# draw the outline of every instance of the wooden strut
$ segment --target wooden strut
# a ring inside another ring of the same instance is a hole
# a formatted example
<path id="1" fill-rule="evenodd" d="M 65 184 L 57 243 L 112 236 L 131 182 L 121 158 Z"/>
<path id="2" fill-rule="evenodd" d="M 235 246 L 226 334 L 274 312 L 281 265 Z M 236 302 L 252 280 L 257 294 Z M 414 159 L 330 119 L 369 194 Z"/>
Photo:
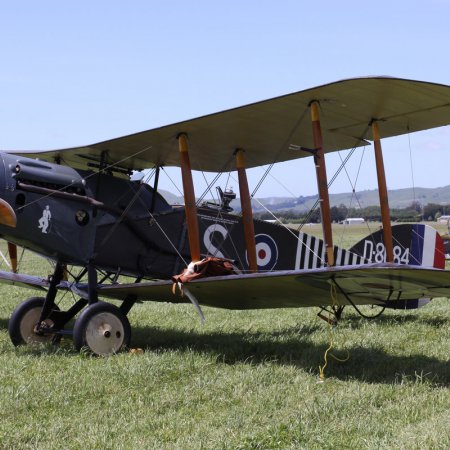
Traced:
<path id="1" fill-rule="evenodd" d="M 245 166 L 245 161 L 244 150 L 238 148 L 235 153 L 240 195 L 241 206 L 243 221 L 245 242 L 247 253 L 248 264 L 250 272 L 258 272 L 254 224 L 251 202 Z"/>
<path id="2" fill-rule="evenodd" d="M 160 171 L 160 166 L 157 166 L 155 170 L 155 178 L 154 182 L 152 199 L 151 201 L 150 212 L 153 213 L 155 208 L 157 196 L 158 196 L 158 187 Z"/>
<path id="3" fill-rule="evenodd" d="M 314 156 L 314 160 L 316 168 L 316 173 L 320 203 L 323 234 L 326 248 L 327 266 L 334 266 L 334 252 L 332 235 L 331 218 L 328 185 L 324 152 L 320 121 L 318 102 L 314 101 L 310 104 L 313 136 L 315 149 Z"/>
<path id="4" fill-rule="evenodd" d="M 187 134 L 181 132 L 178 136 L 182 178 L 185 206 L 185 211 L 190 251 L 192 263 L 200 261 L 200 245 L 199 230 L 194 188 L 188 150 Z"/>
<path id="5" fill-rule="evenodd" d="M 11 269 L 13 273 L 17 273 L 17 246 L 14 244 L 10 242 L 7 243 L 8 248 L 9 256 L 11 264 Z"/>
<path id="6" fill-rule="evenodd" d="M 388 196 L 385 173 L 382 151 L 381 143 L 378 124 L 375 120 L 371 122 L 374 145 L 374 149 L 376 165 L 378 185 L 383 231 L 383 237 L 386 253 L 386 262 L 393 262 L 393 242 L 389 207 Z"/>

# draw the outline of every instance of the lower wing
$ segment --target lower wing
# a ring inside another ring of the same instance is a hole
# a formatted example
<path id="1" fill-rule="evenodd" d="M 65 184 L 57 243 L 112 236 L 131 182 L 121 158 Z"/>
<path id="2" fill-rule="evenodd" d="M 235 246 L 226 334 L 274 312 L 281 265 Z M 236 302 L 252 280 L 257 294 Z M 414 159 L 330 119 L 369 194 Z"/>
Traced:
<path id="1" fill-rule="evenodd" d="M 367 304 L 386 306 L 404 305 L 407 300 L 440 297 L 450 297 L 450 271 L 395 264 L 365 264 L 367 265 L 333 267 L 305 270 L 281 271 L 240 275 L 233 275 L 205 278 L 190 282 L 186 286 L 200 304 L 229 309 L 245 309 L 326 306 L 335 303 L 342 305 L 354 303 L 358 305 Z M 153 281 L 140 283 L 105 285 L 100 285 L 98 289 L 99 296 L 123 301 L 128 296 L 140 301 L 152 301 L 182 303 L 190 301 L 185 297 L 172 294 L 172 281 Z M 49 280 L 35 276 L 0 271 L 0 282 L 27 288 L 46 290 L 49 286 Z M 87 288 L 86 284 L 62 282 L 57 288 L 65 290 L 71 290 L 76 294 L 86 298 Z"/>
<path id="2" fill-rule="evenodd" d="M 341 305 L 352 304 L 373 304 L 382 306 L 400 304 L 408 300 L 439 297 L 450 297 L 450 271 L 395 264 L 367 264 L 359 266 L 344 266 L 305 270 L 282 271 L 241 275 L 233 275 L 206 278 L 190 282 L 186 286 L 200 304 L 229 309 L 245 309 L 324 306 L 332 304 L 334 298 Z M 172 283 L 168 281 L 159 281 L 128 284 L 119 284 L 99 287 L 99 295 L 114 299 L 121 299 L 132 296 L 141 301 L 184 302 L 189 300 L 172 293 Z"/>

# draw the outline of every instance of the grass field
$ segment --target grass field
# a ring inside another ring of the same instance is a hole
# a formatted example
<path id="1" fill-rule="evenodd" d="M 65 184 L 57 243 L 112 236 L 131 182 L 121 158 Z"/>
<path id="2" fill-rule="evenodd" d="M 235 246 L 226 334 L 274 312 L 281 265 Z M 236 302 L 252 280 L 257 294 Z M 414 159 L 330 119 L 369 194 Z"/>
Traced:
<path id="1" fill-rule="evenodd" d="M 123 353 L 110 358 L 96 358 L 73 351 L 70 339 L 63 340 L 60 346 L 13 348 L 7 333 L 8 318 L 20 300 L 35 293 L 8 286 L 0 286 L 0 448 L 16 449 L 29 448 L 49 449 L 63 448 L 250 449 L 300 448 L 311 449 L 450 449 L 450 302 L 445 299 L 436 299 L 424 308 L 409 312 L 388 312 L 374 321 L 365 321 L 348 309 L 338 327 L 333 330 L 316 316 L 314 309 L 288 309 L 261 311 L 229 311 L 204 308 L 207 321 L 202 327 L 191 305 L 139 304 L 128 315 L 133 328 L 132 346 L 144 348 L 144 354 Z M 349 360 L 341 363 L 329 358 L 325 382 L 318 383 L 319 369 L 331 337 L 334 342 L 334 355 Z M 22 271 L 45 274 L 50 267 L 30 254 L 25 254 Z M 345 247 L 367 234 L 364 227 L 355 226 L 341 239 Z M 309 227 L 303 231 L 319 233 L 320 227 Z"/>

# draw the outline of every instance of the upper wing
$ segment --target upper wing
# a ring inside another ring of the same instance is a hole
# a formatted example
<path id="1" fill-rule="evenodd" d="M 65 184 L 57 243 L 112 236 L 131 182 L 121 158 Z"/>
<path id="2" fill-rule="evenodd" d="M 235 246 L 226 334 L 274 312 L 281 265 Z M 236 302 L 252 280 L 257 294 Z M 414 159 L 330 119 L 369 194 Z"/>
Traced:
<path id="1" fill-rule="evenodd" d="M 21 152 L 22 156 L 37 157 L 51 161 L 57 160 L 72 167 L 85 168 L 87 159 L 100 161 L 102 152 L 107 152 L 107 163 L 131 169 L 143 169 L 154 165 L 179 166 L 179 156 L 176 138 L 179 133 L 187 132 L 190 142 L 190 159 L 192 169 L 217 172 L 234 169 L 234 164 L 226 165 L 231 161 L 234 150 L 238 148 L 245 149 L 248 166 L 252 167 L 309 156 L 308 152 L 293 150 L 291 146 L 314 148 L 308 106 L 312 100 L 320 101 L 322 132 L 326 151 L 341 150 L 363 145 L 371 138 L 369 123 L 372 119 L 381 120 L 380 133 L 383 138 L 450 124 L 450 86 L 409 80 L 383 77 L 344 80 L 260 102 L 143 132 L 82 147 L 44 152 Z"/>
<path id="2" fill-rule="evenodd" d="M 423 268 L 416 266 L 389 264 L 372 264 L 357 266 L 345 266 L 306 270 L 286 271 L 206 278 L 188 283 L 186 286 L 197 299 L 200 304 L 231 309 L 282 308 L 286 307 L 325 306 L 331 304 L 331 286 L 335 283 L 338 303 L 343 305 L 349 303 L 343 292 L 356 304 L 384 304 L 387 300 L 396 301 L 426 297 L 450 297 L 450 271 Z M 141 300 L 176 302 L 187 301 L 172 294 L 170 281 L 99 287 L 99 294 L 110 298 L 123 299 L 130 294 Z"/>

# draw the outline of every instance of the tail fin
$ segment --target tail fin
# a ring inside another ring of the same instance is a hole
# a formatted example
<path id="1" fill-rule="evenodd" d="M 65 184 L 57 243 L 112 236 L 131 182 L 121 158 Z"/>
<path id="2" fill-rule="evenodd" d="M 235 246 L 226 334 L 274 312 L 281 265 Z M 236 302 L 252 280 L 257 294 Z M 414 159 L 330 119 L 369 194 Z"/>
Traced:
<path id="1" fill-rule="evenodd" d="M 392 232 L 394 249 L 394 263 L 405 264 L 441 269 L 445 269 L 445 253 L 443 240 L 434 228 L 423 224 L 400 224 L 392 227 Z M 356 253 L 373 262 L 383 262 L 386 260 L 382 229 L 365 238 L 356 244 L 351 250 Z M 398 309 L 416 309 L 426 305 L 431 300 L 427 298 L 420 298 L 416 299 L 388 300 L 385 305 L 387 308 Z"/>
<path id="2" fill-rule="evenodd" d="M 406 264 L 434 268 L 445 269 L 445 254 L 443 240 L 437 231 L 433 228 L 427 225 L 421 224 L 401 224 L 392 227 L 394 262 L 400 264 Z M 382 229 L 363 239 L 350 249 L 351 251 L 372 262 L 385 262 L 386 258 L 386 254 Z"/>

